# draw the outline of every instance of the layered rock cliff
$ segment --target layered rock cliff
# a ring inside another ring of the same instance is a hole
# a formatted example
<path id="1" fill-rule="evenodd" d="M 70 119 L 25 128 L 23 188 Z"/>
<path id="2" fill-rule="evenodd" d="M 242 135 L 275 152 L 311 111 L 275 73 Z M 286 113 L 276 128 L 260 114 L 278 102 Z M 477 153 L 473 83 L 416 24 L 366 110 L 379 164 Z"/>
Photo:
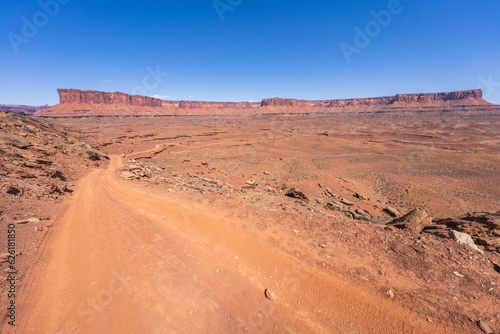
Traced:
<path id="1" fill-rule="evenodd" d="M 470 98 L 475 99 L 482 99 L 482 89 L 477 89 L 475 90 L 459 91 L 444 93 L 432 93 L 410 94 L 397 94 L 391 103 L 396 102 L 416 102 L 439 101 L 448 101 L 468 99 Z"/>
<path id="2" fill-rule="evenodd" d="M 130 95 L 123 93 L 110 93 L 95 91 L 85 91 L 73 89 L 58 89 L 61 103 L 38 114 L 41 115 L 67 116 L 80 115 L 234 115 L 264 113 L 299 113 L 372 112 L 395 111 L 430 111 L 457 110 L 461 108 L 467 110 L 494 108 L 498 111 L 498 107 L 482 99 L 482 93 L 481 89 L 440 93 L 400 94 L 385 97 L 321 100 L 305 100 L 276 98 L 264 99 L 260 103 L 240 102 L 175 101 L 163 101 L 159 99 L 144 96 Z"/>
<path id="3" fill-rule="evenodd" d="M 254 103 L 246 102 L 217 102 L 195 101 L 178 101 L 180 102 L 172 101 L 168 101 L 177 104 L 178 108 L 185 109 L 213 108 L 228 109 L 250 109 L 255 107 L 259 105 Z"/>
<path id="4" fill-rule="evenodd" d="M 314 101 L 291 99 L 274 98 L 262 100 L 261 107 L 316 107 L 339 108 L 357 106 L 386 106 L 400 102 L 410 103 L 413 102 L 426 102 L 431 101 L 442 102 L 455 101 L 469 99 L 482 99 L 482 91 L 479 89 L 475 90 L 459 91 L 443 93 L 431 93 L 409 94 L 398 94 L 394 96 L 370 98 L 323 100 Z"/>
<path id="5" fill-rule="evenodd" d="M 86 91 L 74 89 L 58 89 L 59 96 L 61 104 L 79 103 L 90 104 L 120 104 L 134 106 L 159 107 L 163 106 L 161 100 L 156 98 L 136 95 L 129 95 L 121 92 L 109 93 L 100 91 L 86 90 Z"/>

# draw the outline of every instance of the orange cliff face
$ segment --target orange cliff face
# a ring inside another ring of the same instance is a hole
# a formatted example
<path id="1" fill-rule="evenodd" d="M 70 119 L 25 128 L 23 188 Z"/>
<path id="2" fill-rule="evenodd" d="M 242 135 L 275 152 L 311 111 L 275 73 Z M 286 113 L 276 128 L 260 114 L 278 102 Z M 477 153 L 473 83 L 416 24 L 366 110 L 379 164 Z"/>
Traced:
<path id="1" fill-rule="evenodd" d="M 121 104 L 135 106 L 157 107 L 161 107 L 162 103 L 160 99 L 145 96 L 133 95 L 129 95 L 121 92 L 109 93 L 89 90 L 85 91 L 74 89 L 58 89 L 61 104 L 79 103 L 88 104 Z"/>
<path id="2" fill-rule="evenodd" d="M 59 104 L 36 114 L 43 116 L 73 116 L 96 115 L 232 115 L 278 113 L 307 113 L 318 112 L 322 113 L 351 112 L 411 111 L 441 111 L 455 108 L 480 109 L 486 109 L 493 107 L 498 111 L 498 107 L 482 99 L 482 93 L 481 89 L 440 93 L 400 94 L 393 96 L 370 98 L 323 100 L 310 101 L 306 100 L 276 98 L 264 99 L 261 103 L 241 102 L 174 101 L 164 101 L 155 98 L 121 93 L 109 93 L 97 91 L 85 91 L 73 89 L 58 89 L 60 100 Z"/>

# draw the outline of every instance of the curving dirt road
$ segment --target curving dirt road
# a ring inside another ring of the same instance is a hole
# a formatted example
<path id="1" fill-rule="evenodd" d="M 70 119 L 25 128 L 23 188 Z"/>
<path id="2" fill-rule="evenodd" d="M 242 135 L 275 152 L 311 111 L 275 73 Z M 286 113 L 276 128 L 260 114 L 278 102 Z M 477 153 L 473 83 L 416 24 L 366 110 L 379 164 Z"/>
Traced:
<path id="1" fill-rule="evenodd" d="M 18 327 L 3 326 L 2 333 L 249 333 L 443 333 L 447 330 L 437 327 L 396 306 L 391 300 L 349 285 L 308 266 L 237 228 L 230 222 L 177 200 L 161 198 L 135 190 L 113 179 L 114 170 L 120 167 L 122 161 L 114 155 L 107 170 L 95 170 L 83 180 L 71 204 L 51 234 L 39 258 L 44 267 L 30 274 L 24 283 L 19 302 Z M 276 300 L 267 299 L 264 292 L 268 287 L 276 293 Z"/>

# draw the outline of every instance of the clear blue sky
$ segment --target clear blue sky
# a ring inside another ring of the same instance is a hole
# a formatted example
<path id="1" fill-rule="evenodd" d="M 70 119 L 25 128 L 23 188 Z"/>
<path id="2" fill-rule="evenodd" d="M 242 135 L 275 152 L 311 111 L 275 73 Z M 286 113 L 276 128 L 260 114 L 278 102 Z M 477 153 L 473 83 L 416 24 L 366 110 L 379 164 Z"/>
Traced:
<path id="1" fill-rule="evenodd" d="M 354 0 L 279 1 L 267 0 L 219 0 L 217 11 L 212 0 L 172 0 L 150 1 L 42 0 L 41 3 L 57 3 L 60 7 L 42 6 L 38 1 L 18 0 L 3 0 L 0 5 L 0 104 L 19 104 L 38 105 L 58 103 L 57 87 L 143 93 L 174 100 L 258 101 L 272 96 L 317 99 L 382 96 L 400 93 L 450 91 L 483 87 L 489 101 L 500 103 L 500 0 L 467 0 L 445 1 L 401 0 L 398 6 L 391 0 L 358 1 Z M 390 8 L 390 22 L 376 23 L 371 11 L 379 12 Z M 365 34 L 367 25 L 371 36 L 368 46 L 365 40 L 355 40 L 357 26 Z M 357 48 L 348 62 L 340 45 Z M 155 80 L 146 69 L 164 71 Z M 33 24 L 38 31 L 28 29 Z"/>

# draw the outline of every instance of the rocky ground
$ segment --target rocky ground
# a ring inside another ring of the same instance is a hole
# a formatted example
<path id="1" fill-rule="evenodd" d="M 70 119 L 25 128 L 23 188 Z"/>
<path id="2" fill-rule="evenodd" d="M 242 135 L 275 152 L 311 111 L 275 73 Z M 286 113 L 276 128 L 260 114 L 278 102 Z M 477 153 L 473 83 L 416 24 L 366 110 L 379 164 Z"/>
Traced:
<path id="1" fill-rule="evenodd" d="M 278 248 L 323 272 L 355 285 L 366 287 L 393 301 L 396 306 L 414 310 L 430 324 L 452 323 L 462 328 L 462 332 L 496 332 L 500 331 L 499 302 L 500 267 L 499 203 L 498 182 L 499 172 L 498 119 L 451 118 L 424 119 L 390 118 L 386 115 L 350 120 L 309 117 L 291 118 L 280 116 L 251 119 L 241 118 L 220 119 L 208 118 L 100 118 L 57 120 L 56 124 L 10 112 L 0 117 L 2 160 L 2 218 L 4 222 L 18 220 L 28 233 L 41 233 L 39 226 L 47 228 L 53 220 L 56 209 L 43 210 L 71 195 L 80 177 L 105 159 L 103 152 L 122 155 L 124 165 L 115 175 L 130 186 L 204 205 L 219 212 L 245 218 L 251 225 L 242 227 L 274 244 Z M 38 237 L 28 252 L 35 252 L 43 237 Z M 265 293 L 268 298 L 279 298 L 280 290 Z M 43 218 L 39 221 L 27 221 L 30 217 Z"/>
<path id="2" fill-rule="evenodd" d="M 354 192 L 351 197 L 341 198 L 329 188 L 318 183 L 320 190 L 324 188 L 323 197 L 319 197 L 312 201 L 300 189 L 283 187 L 279 190 L 269 182 L 264 182 L 264 187 L 258 187 L 260 181 L 252 180 L 245 181 L 244 186 L 237 188 L 222 181 L 210 178 L 205 173 L 195 174 L 189 172 L 185 174 L 174 171 L 170 171 L 158 166 L 151 165 L 147 159 L 138 161 L 126 159 L 127 165 L 119 170 L 121 178 L 128 180 L 141 180 L 156 185 L 161 184 L 171 186 L 167 191 L 174 192 L 180 190 L 189 189 L 205 193 L 233 194 L 250 203 L 260 202 L 258 206 L 274 209 L 278 208 L 287 209 L 287 204 L 300 213 L 306 213 L 306 209 L 321 216 L 330 215 L 332 211 L 338 213 L 343 217 L 354 220 L 368 222 L 408 230 L 417 234 L 426 233 L 442 238 L 449 238 L 461 243 L 471 244 L 478 250 L 500 253 L 500 211 L 470 213 L 457 217 L 434 219 L 423 209 L 415 209 L 404 214 L 389 205 L 374 201 L 358 192 Z M 265 170 L 261 177 L 265 179 L 272 175 Z M 296 199 L 293 203 L 285 198 Z M 201 162 L 202 167 L 209 164 Z"/>
<path id="3" fill-rule="evenodd" d="M 206 173 L 197 175 L 186 171 L 174 171 L 153 165 L 149 160 L 129 160 L 125 158 L 128 165 L 117 171 L 117 176 L 139 187 L 196 202 L 209 202 L 211 206 L 227 213 L 236 207 L 240 214 L 253 216 L 257 222 L 249 231 L 267 236 L 276 246 L 332 275 L 370 288 L 396 301 L 398 305 L 418 311 L 431 323 L 451 322 L 465 327 L 464 332 L 479 332 L 479 324 L 495 329 L 500 325 L 497 309 L 499 308 L 500 258 L 496 242 L 500 212 L 475 213 L 453 218 L 434 220 L 423 210 L 417 209 L 405 214 L 389 206 L 381 211 L 381 216 L 376 217 L 357 207 L 370 200 L 357 192 L 349 199 L 331 200 L 336 197 L 328 188 L 324 189 L 324 200 L 311 202 L 303 192 L 296 188 L 269 191 L 265 188 L 259 190 L 253 180 L 238 188 L 212 178 Z"/>
<path id="4" fill-rule="evenodd" d="M 71 197 L 81 177 L 94 168 L 101 166 L 106 156 L 94 149 L 86 142 L 77 140 L 63 128 L 52 123 L 20 112 L 0 111 L 0 237 L 2 248 L 0 252 L 0 271 L 3 273 L 8 270 L 7 237 L 7 224 L 16 223 L 17 263 L 22 278 L 28 269 L 36 266 L 35 258 L 40 246 L 48 231 L 52 228 L 54 221 L 64 208 L 64 200 Z M 2 305 L 6 300 L 5 275 L 2 275 L 1 292 Z"/>

